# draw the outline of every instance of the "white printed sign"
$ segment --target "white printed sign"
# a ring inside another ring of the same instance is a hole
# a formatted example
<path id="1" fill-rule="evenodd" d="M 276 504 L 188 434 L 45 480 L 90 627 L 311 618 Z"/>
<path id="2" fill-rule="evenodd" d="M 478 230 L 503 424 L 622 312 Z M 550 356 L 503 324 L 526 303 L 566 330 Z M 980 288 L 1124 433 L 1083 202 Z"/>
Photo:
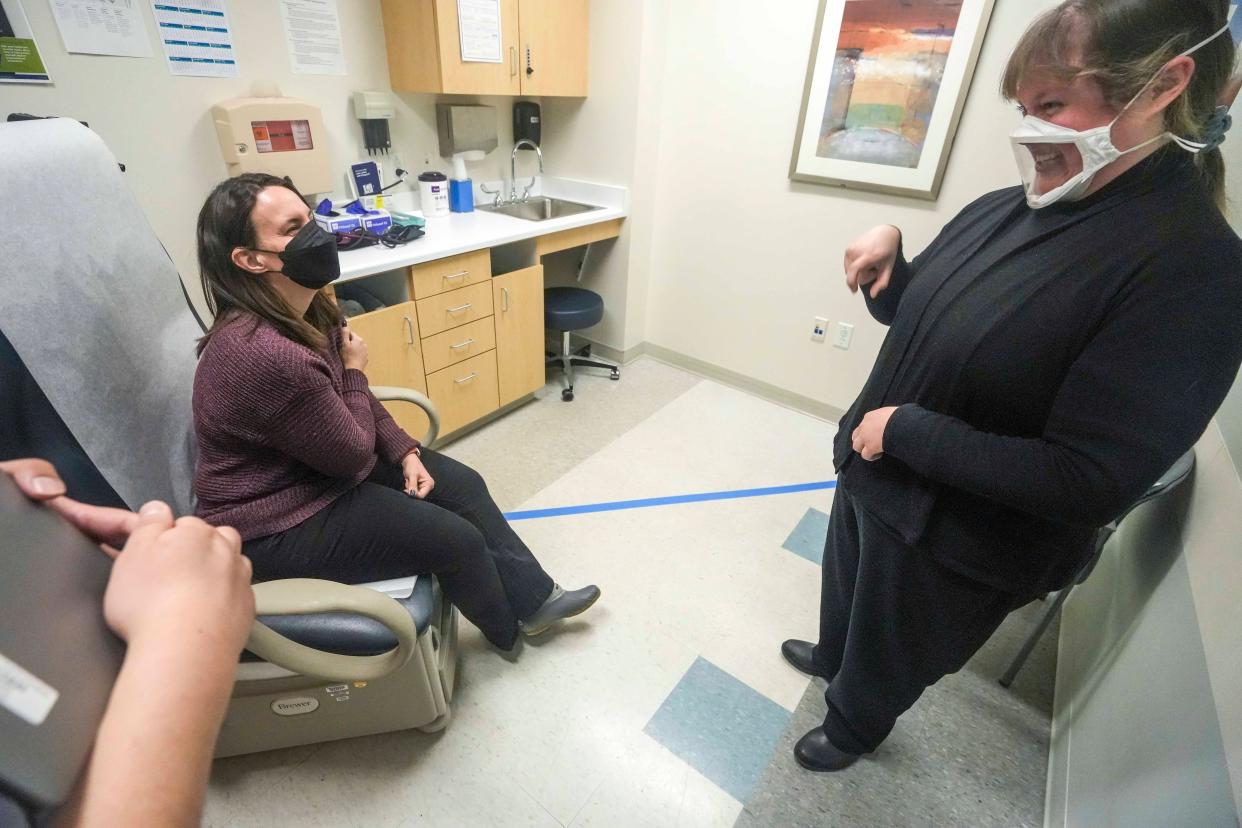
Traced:
<path id="1" fill-rule="evenodd" d="M 0 654 L 0 706 L 32 725 L 39 726 L 44 722 L 59 698 L 58 691 L 16 663 Z"/>

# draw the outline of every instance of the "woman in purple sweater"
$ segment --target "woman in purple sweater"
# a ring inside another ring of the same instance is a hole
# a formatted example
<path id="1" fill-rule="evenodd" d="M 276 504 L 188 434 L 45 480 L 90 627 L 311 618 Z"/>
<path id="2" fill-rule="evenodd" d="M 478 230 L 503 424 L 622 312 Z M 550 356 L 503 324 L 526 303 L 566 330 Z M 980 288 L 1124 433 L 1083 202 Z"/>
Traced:
<path id="1" fill-rule="evenodd" d="M 369 390 L 365 374 L 367 347 L 321 290 L 340 275 L 335 237 L 316 225 L 304 200 L 287 179 L 248 173 L 220 183 L 209 196 L 198 217 L 197 240 L 202 286 L 216 321 L 200 344 L 192 407 L 199 452 L 195 480 L 199 515 L 212 524 L 234 526 L 241 534 L 257 580 L 311 577 L 358 583 L 425 573 L 436 574 L 447 597 L 500 649 L 511 650 L 520 631 L 532 636 L 590 607 L 601 594 L 595 585 L 567 592 L 556 585 L 503 517 L 476 471 L 427 448 L 401 430 Z"/>

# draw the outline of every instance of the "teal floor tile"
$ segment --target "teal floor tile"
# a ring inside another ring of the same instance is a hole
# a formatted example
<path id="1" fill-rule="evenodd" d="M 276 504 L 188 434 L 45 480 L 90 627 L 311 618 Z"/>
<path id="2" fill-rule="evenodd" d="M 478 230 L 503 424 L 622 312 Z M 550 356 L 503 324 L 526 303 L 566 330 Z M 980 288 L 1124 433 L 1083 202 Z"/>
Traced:
<path id="1" fill-rule="evenodd" d="M 692 665 L 644 728 L 646 733 L 737 800 L 745 803 L 767 764 L 790 717 L 790 712 L 701 657 Z"/>
<path id="2" fill-rule="evenodd" d="M 829 521 L 829 515 L 810 507 L 781 547 L 821 566 Z"/>

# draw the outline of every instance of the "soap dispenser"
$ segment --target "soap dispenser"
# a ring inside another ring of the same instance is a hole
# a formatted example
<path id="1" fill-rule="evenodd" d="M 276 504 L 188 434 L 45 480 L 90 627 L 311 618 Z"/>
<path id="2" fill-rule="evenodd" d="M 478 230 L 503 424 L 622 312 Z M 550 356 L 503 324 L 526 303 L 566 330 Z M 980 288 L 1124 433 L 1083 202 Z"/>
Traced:
<path id="1" fill-rule="evenodd" d="M 467 173 L 466 162 L 483 160 L 485 154 L 480 150 L 458 152 L 452 156 L 454 175 L 450 183 L 449 201 L 451 211 L 461 213 L 474 211 L 473 184 Z"/>

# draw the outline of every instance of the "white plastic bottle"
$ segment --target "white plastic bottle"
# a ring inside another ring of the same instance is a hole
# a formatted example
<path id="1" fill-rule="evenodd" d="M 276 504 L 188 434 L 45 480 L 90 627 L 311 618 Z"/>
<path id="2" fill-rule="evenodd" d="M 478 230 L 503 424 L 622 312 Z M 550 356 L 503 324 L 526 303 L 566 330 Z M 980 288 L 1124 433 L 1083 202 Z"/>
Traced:
<path id="1" fill-rule="evenodd" d="M 425 218 L 438 218 L 448 216 L 450 212 L 448 178 L 442 173 L 431 169 L 419 175 L 419 185 L 421 208 Z"/>

